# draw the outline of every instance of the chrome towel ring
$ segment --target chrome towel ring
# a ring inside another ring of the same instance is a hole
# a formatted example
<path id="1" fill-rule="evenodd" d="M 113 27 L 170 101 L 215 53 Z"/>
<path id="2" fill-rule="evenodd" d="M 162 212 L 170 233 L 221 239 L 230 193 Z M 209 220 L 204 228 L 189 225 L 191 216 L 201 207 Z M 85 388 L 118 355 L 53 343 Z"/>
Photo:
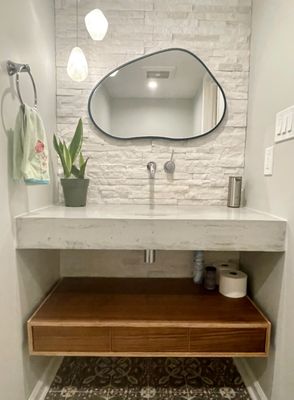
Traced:
<path id="1" fill-rule="evenodd" d="M 7 70 L 9 75 L 11 76 L 16 75 L 16 87 L 18 96 L 20 101 L 23 106 L 24 104 L 21 94 L 20 87 L 20 73 L 23 72 L 27 72 L 29 75 L 33 86 L 34 94 L 34 108 L 37 108 L 37 92 L 35 82 L 31 73 L 31 70 L 29 65 L 27 64 L 23 64 L 15 63 L 11 61 L 7 61 Z"/>

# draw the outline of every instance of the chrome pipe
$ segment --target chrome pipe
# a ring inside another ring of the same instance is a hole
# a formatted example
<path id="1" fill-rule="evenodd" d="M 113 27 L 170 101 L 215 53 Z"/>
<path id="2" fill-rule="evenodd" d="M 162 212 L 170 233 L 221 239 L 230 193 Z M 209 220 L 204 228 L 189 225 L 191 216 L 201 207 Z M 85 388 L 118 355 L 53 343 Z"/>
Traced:
<path id="1" fill-rule="evenodd" d="M 155 263 L 156 259 L 156 250 L 150 249 L 148 249 L 144 251 L 144 263 L 148 264 L 152 264 Z"/>

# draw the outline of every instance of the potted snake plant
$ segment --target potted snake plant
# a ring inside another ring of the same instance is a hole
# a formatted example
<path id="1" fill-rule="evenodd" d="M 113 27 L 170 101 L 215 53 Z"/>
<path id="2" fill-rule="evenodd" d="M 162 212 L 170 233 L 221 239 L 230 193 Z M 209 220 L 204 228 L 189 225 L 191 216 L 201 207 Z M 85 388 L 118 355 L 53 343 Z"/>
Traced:
<path id="1" fill-rule="evenodd" d="M 75 132 L 70 144 L 68 145 L 63 141 L 59 140 L 54 134 L 53 141 L 54 147 L 60 159 L 64 174 L 64 178 L 61 178 L 61 184 L 63 189 L 65 204 L 68 207 L 81 207 L 86 205 L 88 187 L 89 185 L 89 179 L 85 178 L 85 173 L 88 160 L 84 158 L 81 150 L 83 142 L 83 124 L 80 118 L 75 131 Z"/>

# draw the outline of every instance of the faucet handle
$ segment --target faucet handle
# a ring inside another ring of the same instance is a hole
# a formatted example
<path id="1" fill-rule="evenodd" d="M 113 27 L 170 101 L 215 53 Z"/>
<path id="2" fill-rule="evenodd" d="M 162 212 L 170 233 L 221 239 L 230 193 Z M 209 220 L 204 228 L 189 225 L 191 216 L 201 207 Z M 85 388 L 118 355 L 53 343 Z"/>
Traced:
<path id="1" fill-rule="evenodd" d="M 172 151 L 170 160 L 165 163 L 164 166 L 164 171 L 169 174 L 173 174 L 175 170 L 175 162 L 173 161 L 174 151 L 173 149 Z"/>

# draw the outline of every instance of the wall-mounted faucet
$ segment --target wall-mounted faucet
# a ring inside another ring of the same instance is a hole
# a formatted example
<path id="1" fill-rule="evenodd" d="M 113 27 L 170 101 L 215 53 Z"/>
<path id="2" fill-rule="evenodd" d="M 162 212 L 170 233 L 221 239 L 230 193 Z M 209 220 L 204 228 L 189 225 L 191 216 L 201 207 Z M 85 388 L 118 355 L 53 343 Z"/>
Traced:
<path id="1" fill-rule="evenodd" d="M 149 177 L 152 179 L 154 179 L 156 171 L 156 163 L 152 161 L 150 161 L 147 165 L 147 169 L 149 172 Z"/>

